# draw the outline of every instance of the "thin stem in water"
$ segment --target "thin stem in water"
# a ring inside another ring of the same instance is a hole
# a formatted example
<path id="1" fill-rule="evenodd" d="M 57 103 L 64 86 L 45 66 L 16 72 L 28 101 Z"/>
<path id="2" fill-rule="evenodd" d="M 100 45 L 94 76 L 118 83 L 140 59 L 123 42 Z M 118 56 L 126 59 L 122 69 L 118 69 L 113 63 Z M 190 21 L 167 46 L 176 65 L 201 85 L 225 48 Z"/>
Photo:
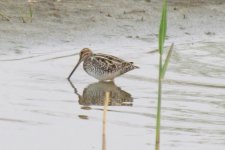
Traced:
<path id="1" fill-rule="evenodd" d="M 158 84 L 158 101 L 157 110 L 157 114 L 156 129 L 156 142 L 155 149 L 158 150 L 159 150 L 160 140 L 160 128 L 161 112 L 161 100 L 162 84 L 162 80 L 161 76 L 162 72 L 162 56 L 160 53 L 159 64 L 159 69 Z"/>
<path id="2" fill-rule="evenodd" d="M 104 106 L 103 115 L 103 120 L 102 135 L 102 150 L 106 150 L 106 116 L 107 112 L 110 99 L 110 93 L 107 91 L 105 94 Z"/>

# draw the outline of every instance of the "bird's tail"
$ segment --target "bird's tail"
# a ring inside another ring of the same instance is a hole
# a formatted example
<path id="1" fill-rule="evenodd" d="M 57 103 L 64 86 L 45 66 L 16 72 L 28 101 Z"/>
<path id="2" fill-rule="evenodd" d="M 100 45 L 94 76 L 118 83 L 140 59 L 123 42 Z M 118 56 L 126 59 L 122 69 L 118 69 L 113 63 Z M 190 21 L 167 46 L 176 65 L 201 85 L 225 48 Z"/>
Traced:
<path id="1" fill-rule="evenodd" d="M 139 69 L 141 67 L 133 65 L 134 63 L 133 62 L 129 62 L 133 67 L 133 69 Z"/>
<path id="2" fill-rule="evenodd" d="M 135 70 L 136 69 L 139 69 L 141 67 L 137 66 L 133 66 Z"/>

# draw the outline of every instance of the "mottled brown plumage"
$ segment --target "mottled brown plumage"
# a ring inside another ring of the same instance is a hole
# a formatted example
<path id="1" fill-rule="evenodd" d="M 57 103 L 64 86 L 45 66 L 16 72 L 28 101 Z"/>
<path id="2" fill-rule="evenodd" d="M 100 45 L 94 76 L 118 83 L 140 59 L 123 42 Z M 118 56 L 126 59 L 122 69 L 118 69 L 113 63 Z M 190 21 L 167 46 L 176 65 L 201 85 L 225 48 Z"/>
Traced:
<path id="1" fill-rule="evenodd" d="M 89 49 L 87 48 L 85 48 L 81 50 L 80 54 L 80 58 L 77 64 L 72 71 L 69 76 L 68 78 L 69 80 L 73 73 L 82 61 L 84 62 L 83 65 L 84 70 L 90 75 L 97 79 L 101 81 L 108 80 L 113 80 L 114 78 L 123 74 L 134 69 L 138 68 L 140 68 L 134 65 L 133 66 L 133 62 L 128 62 L 114 56 L 110 55 L 103 54 L 99 53 L 95 54 Z"/>

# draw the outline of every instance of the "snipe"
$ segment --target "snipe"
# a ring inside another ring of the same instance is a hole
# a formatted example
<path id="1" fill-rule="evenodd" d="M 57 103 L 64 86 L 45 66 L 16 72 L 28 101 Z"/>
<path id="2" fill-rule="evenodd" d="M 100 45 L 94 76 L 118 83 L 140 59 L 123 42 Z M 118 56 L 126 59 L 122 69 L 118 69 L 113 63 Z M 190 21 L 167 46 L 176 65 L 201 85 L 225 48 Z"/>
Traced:
<path id="1" fill-rule="evenodd" d="M 68 79 L 70 79 L 72 75 L 82 61 L 83 63 L 84 61 L 83 66 L 84 70 L 90 75 L 97 79 L 101 81 L 110 80 L 112 80 L 117 77 L 125 73 L 134 69 L 138 68 L 140 68 L 134 65 L 133 66 L 133 62 L 128 62 L 114 56 L 105 54 L 98 53 L 96 54 L 92 52 L 89 48 L 83 48 L 80 53 L 80 57 L 78 62 L 68 77 Z"/>

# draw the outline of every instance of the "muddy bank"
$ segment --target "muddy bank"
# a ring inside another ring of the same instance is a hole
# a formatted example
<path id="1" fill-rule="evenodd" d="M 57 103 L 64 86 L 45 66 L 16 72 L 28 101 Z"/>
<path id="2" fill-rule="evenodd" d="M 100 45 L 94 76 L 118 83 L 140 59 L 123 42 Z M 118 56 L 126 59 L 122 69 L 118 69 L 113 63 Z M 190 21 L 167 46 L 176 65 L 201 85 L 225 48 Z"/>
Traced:
<path id="1" fill-rule="evenodd" d="M 0 1 L 1 16 L 0 21 L 1 26 L 0 31 L 0 44 L 1 42 L 0 51 L 1 57 L 17 54 L 30 55 L 69 50 L 74 52 L 83 47 L 91 47 L 103 50 L 102 47 L 119 49 L 122 46 L 133 46 L 140 42 L 144 49 L 154 47 L 156 47 L 161 4 L 161 2 L 154 0 L 150 1 L 111 1 L 113 0 L 103 1 L 92 0 L 86 1 L 74 1 L 70 0 L 66 1 L 38 1 L 31 3 L 24 1 L 9 1 Z M 225 24 L 225 5 L 222 0 L 213 1 L 206 0 L 202 1 L 189 1 L 185 2 L 175 1 L 169 1 L 168 28 L 168 38 L 167 43 L 173 42 L 178 43 L 193 43 L 197 41 L 215 41 L 223 39 L 225 35 L 223 31 Z"/>

